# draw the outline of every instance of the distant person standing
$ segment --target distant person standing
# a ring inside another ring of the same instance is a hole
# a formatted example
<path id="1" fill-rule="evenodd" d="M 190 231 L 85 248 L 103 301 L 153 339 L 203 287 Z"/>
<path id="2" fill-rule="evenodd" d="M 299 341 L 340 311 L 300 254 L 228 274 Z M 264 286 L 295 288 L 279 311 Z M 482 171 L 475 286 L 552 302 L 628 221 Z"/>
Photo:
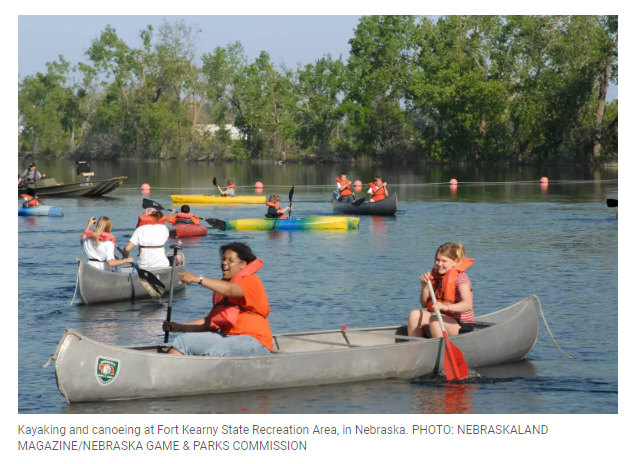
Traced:
<path id="1" fill-rule="evenodd" d="M 221 194 L 221 196 L 230 197 L 236 196 L 235 195 L 235 190 L 234 190 L 236 186 L 233 181 L 232 179 L 227 179 L 226 184 L 226 189 L 223 191 L 218 185 L 217 187 Z"/>
<path id="2" fill-rule="evenodd" d="M 32 162 L 26 170 L 19 176 L 18 185 L 25 184 L 30 184 L 47 177 L 46 174 L 41 173 L 37 171 L 36 163 Z"/>

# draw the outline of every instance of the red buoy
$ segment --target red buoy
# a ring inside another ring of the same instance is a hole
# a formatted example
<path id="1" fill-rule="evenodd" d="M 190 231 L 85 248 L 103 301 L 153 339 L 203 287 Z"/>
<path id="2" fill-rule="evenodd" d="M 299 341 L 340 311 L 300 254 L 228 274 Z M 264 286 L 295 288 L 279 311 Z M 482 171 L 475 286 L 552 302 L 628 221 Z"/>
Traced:
<path id="1" fill-rule="evenodd" d="M 148 190 L 149 192 L 150 188 L 150 184 L 146 183 L 144 183 L 143 185 L 142 183 L 141 189 L 144 190 Z"/>
<path id="2" fill-rule="evenodd" d="M 458 181 L 455 178 L 453 179 L 450 180 L 450 185 L 458 185 Z"/>
<path id="3" fill-rule="evenodd" d="M 263 183 L 258 181 L 258 182 L 255 183 L 255 188 L 263 188 Z"/>

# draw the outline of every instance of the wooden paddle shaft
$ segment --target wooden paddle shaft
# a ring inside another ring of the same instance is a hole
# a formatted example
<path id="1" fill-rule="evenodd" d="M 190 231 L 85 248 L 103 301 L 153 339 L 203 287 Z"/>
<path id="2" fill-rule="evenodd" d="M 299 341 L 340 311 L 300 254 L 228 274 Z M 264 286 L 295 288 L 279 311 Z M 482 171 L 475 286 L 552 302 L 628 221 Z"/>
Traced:
<path id="1" fill-rule="evenodd" d="M 170 247 L 174 250 L 172 266 L 170 281 L 170 291 L 169 296 L 167 316 L 166 320 L 169 322 L 171 321 L 172 304 L 173 299 L 173 295 L 175 284 L 175 273 L 177 262 L 177 257 L 179 248 L 180 250 L 180 245 L 173 245 Z M 168 343 L 169 339 L 169 331 L 165 331 L 164 343 Z"/>

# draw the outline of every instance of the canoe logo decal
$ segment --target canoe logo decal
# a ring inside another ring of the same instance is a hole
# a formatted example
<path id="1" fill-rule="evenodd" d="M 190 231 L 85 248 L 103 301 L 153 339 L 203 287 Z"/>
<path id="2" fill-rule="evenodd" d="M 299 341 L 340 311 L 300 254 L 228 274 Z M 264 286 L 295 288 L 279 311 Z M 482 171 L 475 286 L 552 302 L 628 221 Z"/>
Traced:
<path id="1" fill-rule="evenodd" d="M 120 365 L 118 360 L 111 359 L 107 358 L 98 357 L 96 365 L 96 373 L 97 381 L 102 385 L 107 385 L 113 382 L 118 374 Z"/>

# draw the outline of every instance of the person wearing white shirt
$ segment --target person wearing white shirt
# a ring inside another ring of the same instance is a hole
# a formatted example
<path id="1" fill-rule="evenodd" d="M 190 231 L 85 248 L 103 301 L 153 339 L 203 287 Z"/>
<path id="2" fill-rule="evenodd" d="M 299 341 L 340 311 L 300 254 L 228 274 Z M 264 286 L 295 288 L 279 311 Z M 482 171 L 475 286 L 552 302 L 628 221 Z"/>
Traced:
<path id="1" fill-rule="evenodd" d="M 85 251 L 89 258 L 88 264 L 93 267 L 105 271 L 111 270 L 116 272 L 116 266 L 128 263 L 134 263 L 133 258 L 115 259 L 114 255 L 115 243 L 114 237 L 111 233 L 112 229 L 112 221 L 107 217 L 101 217 L 98 222 L 92 217 L 82 235 L 81 242 Z M 91 231 L 91 226 L 96 223 L 96 229 Z"/>
<path id="2" fill-rule="evenodd" d="M 157 222 L 164 216 L 161 211 L 154 210 L 148 215 L 156 220 L 157 224 L 149 224 L 143 225 L 137 228 L 130 239 L 124 250 L 126 256 L 135 246 L 139 246 L 140 250 L 137 264 L 139 268 L 146 270 L 169 268 L 170 264 L 165 252 L 164 245 L 169 237 L 169 229 L 163 224 Z M 181 255 L 178 255 L 178 265 L 181 265 L 182 261 Z"/>

